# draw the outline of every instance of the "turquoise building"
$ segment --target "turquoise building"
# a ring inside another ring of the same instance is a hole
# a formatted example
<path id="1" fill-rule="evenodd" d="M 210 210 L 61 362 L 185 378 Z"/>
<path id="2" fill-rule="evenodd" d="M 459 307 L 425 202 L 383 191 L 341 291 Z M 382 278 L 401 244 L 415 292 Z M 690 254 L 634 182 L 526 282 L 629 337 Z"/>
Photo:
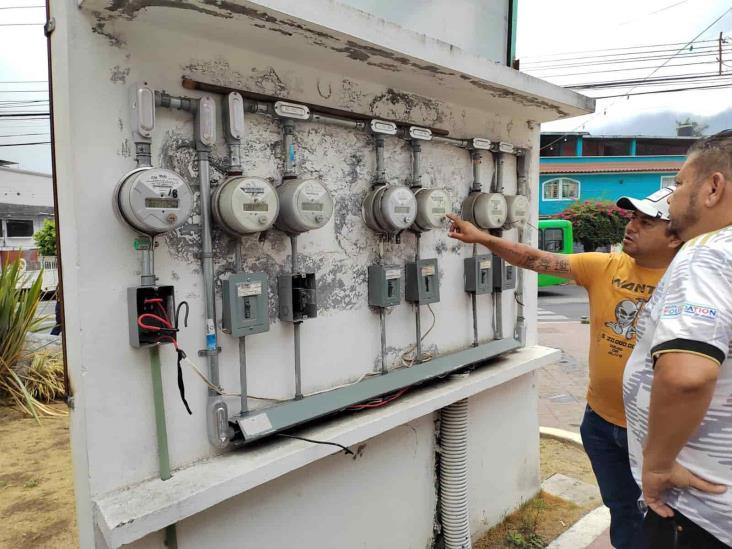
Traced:
<path id="1" fill-rule="evenodd" d="M 564 133 L 547 132 L 541 135 L 539 216 L 545 218 L 559 213 L 576 201 L 595 200 L 615 201 L 622 196 L 642 197 L 672 183 L 676 174 L 686 158 L 686 151 L 698 137 L 593 136 L 586 132 Z"/>

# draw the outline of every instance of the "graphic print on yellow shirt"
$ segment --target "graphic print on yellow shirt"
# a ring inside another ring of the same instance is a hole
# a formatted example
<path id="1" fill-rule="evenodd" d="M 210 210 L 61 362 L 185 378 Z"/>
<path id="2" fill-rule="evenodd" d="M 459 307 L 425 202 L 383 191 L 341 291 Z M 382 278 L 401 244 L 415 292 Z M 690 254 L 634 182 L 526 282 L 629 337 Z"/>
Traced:
<path id="1" fill-rule="evenodd" d="M 650 269 L 639 267 L 633 258 L 622 253 L 581 253 L 569 257 L 572 271 L 577 284 L 586 288 L 589 296 L 590 318 L 589 383 L 587 398 L 589 406 L 605 420 L 622 427 L 626 426 L 622 393 L 624 367 L 636 343 L 636 324 L 639 313 L 650 298 L 666 269 Z"/>

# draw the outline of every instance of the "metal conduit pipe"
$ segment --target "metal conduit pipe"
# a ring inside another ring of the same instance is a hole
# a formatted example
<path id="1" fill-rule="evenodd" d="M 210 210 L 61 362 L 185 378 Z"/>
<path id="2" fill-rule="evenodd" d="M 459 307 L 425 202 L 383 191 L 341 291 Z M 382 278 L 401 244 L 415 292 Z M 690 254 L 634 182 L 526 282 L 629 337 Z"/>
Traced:
<path id="1" fill-rule="evenodd" d="M 155 91 L 156 106 L 187 111 L 194 115 L 195 137 L 199 177 L 200 193 L 202 248 L 201 254 L 205 304 L 205 328 L 206 348 L 198 353 L 207 356 L 208 363 L 209 379 L 212 385 L 216 386 L 220 385 L 217 336 L 217 325 L 215 307 L 210 197 L 209 156 L 211 146 L 215 143 L 215 103 L 209 95 L 198 99 L 172 96 L 164 92 Z M 207 429 L 210 445 L 222 449 L 227 447 L 233 433 L 228 424 L 228 408 L 222 397 L 213 388 L 208 387 Z"/>
<path id="2" fill-rule="evenodd" d="M 522 346 L 526 346 L 526 334 L 527 330 L 524 313 L 525 304 L 524 269 L 518 269 L 516 295 L 517 293 L 517 306 L 516 321 L 514 337 L 520 342 Z M 528 150 L 520 150 L 517 159 L 517 194 L 524 196 L 529 198 L 528 171 Z M 518 238 L 519 242 L 524 243 L 527 230 L 522 226 L 518 226 Z"/>
<path id="3" fill-rule="evenodd" d="M 414 365 L 422 361 L 422 346 L 421 323 L 421 307 L 419 303 L 415 303 L 415 320 L 416 342 Z M 415 246 L 416 250 L 415 253 L 415 263 L 419 266 L 420 256 L 421 233 L 417 232 L 415 235 L 416 239 Z"/>
<path id="4" fill-rule="evenodd" d="M 422 186 L 421 181 L 421 144 L 419 140 L 413 139 L 409 141 L 412 153 L 412 179 L 411 186 L 414 188 L 418 188 Z"/>
<path id="5" fill-rule="evenodd" d="M 502 290 L 496 290 L 493 294 L 495 322 L 494 339 L 503 339 L 503 294 Z M 503 193 L 503 176 L 504 160 L 502 152 L 496 155 L 495 168 L 495 177 L 491 191 L 497 193 Z M 502 233 L 500 229 L 495 232 L 501 237 Z"/>
<path id="6" fill-rule="evenodd" d="M 480 150 L 474 149 L 470 149 L 470 155 L 473 171 L 473 182 L 471 188 L 471 192 L 479 192 L 482 190 L 481 175 L 482 153 Z M 473 345 L 474 347 L 478 346 L 478 321 L 477 300 L 477 296 L 475 292 L 471 292 L 471 303 L 473 327 Z M 472 252 L 473 257 L 477 257 L 477 245 L 473 243 Z"/>
<path id="7" fill-rule="evenodd" d="M 386 184 L 386 177 L 384 157 L 384 147 L 385 143 L 384 136 L 380 134 L 374 134 L 374 140 L 376 156 L 376 164 L 375 177 L 373 182 L 373 186 L 377 186 Z"/>
<path id="8" fill-rule="evenodd" d="M 293 139 L 295 124 L 293 120 L 289 119 L 285 119 L 282 123 L 283 135 L 283 160 L 284 164 L 283 173 L 283 179 L 292 178 L 296 176 L 294 169 L 294 150 Z"/>
<path id="9" fill-rule="evenodd" d="M 471 549 L 471 545 L 468 508 L 468 467 L 467 463 L 468 447 L 468 399 L 463 399 L 441 410 L 439 483 L 440 489 L 440 511 L 445 549 Z"/>
<path id="10" fill-rule="evenodd" d="M 294 338 L 294 357 L 295 379 L 295 400 L 303 399 L 302 386 L 301 355 L 301 334 L 300 332 L 302 321 L 296 321 L 293 326 Z M 290 235 L 291 249 L 291 266 L 293 274 L 298 272 L 298 258 L 297 235 Z"/>
<path id="11" fill-rule="evenodd" d="M 470 141 L 465 139 L 460 139 L 433 135 L 431 141 L 458 147 L 466 149 L 470 148 Z"/>

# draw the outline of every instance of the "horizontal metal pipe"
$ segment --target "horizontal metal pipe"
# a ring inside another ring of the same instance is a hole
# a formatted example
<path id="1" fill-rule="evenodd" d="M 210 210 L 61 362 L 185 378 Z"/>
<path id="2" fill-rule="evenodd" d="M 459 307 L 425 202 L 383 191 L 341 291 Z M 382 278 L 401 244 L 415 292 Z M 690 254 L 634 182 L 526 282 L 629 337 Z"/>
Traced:
<path id="1" fill-rule="evenodd" d="M 433 136 L 431 141 L 439 143 L 446 144 L 466 149 L 470 147 L 470 143 L 469 140 L 440 136 Z"/>

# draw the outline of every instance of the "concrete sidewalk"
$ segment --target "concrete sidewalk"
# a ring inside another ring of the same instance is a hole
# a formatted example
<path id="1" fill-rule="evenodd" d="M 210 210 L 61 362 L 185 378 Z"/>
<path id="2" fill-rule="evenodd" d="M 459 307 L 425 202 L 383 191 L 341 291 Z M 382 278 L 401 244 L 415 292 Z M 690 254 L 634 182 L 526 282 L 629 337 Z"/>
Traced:
<path id="1" fill-rule="evenodd" d="M 549 427 L 578 433 L 586 404 L 586 393 L 588 381 L 588 356 L 590 340 L 590 326 L 579 322 L 564 322 L 560 323 L 542 322 L 538 324 L 539 344 L 562 349 L 562 356 L 559 362 L 538 370 L 539 388 L 539 422 L 542 427 Z M 604 506 L 584 517 L 562 536 L 549 546 L 553 549 L 612 549 L 609 536 L 609 513 Z"/>

